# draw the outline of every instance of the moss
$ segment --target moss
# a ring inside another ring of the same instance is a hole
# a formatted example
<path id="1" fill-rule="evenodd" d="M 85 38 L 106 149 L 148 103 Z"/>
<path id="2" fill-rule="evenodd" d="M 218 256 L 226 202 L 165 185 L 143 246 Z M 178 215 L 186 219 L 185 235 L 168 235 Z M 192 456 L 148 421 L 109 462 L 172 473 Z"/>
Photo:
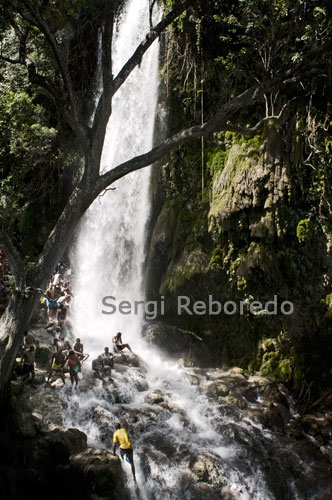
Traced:
<path id="1" fill-rule="evenodd" d="M 327 314 L 328 318 L 332 319 L 332 293 L 330 294 L 328 294 L 325 299 L 325 303 L 328 308 L 328 310 Z"/>
<path id="2" fill-rule="evenodd" d="M 305 355 L 303 353 L 299 353 L 292 347 L 291 352 L 293 364 L 293 385 L 296 390 L 300 390 L 303 384 L 306 379 L 308 366 L 307 364 Z"/>
<path id="3" fill-rule="evenodd" d="M 268 338 L 269 339 L 265 339 L 262 345 L 263 351 L 266 352 L 275 352 L 276 350 L 276 345 L 275 347 L 276 342 L 274 339 Z"/>
<path id="4" fill-rule="evenodd" d="M 220 149 L 208 149 L 206 153 L 207 160 L 206 162 L 206 166 L 209 170 L 212 176 L 213 177 L 224 168 L 227 158 L 228 153 L 227 152 Z"/>
<path id="5" fill-rule="evenodd" d="M 292 364 L 290 360 L 288 359 L 283 359 L 285 360 L 281 360 L 276 369 L 274 373 L 275 378 L 282 381 L 287 382 L 285 381 L 290 381 L 292 377 Z"/>
<path id="6" fill-rule="evenodd" d="M 214 194 L 210 209 L 209 216 L 218 215 L 226 216 L 232 203 L 233 194 L 234 188 L 241 182 L 243 175 L 249 171 L 247 170 L 257 165 L 257 161 L 248 156 L 248 149 L 246 144 L 235 144 L 228 152 L 224 169 L 216 175 L 214 190 Z"/>
<path id="7" fill-rule="evenodd" d="M 266 376 L 270 376 L 271 378 L 278 365 L 279 359 L 279 353 L 277 352 L 266 352 L 263 356 L 262 364 L 260 370 L 261 375 Z"/>
<path id="8" fill-rule="evenodd" d="M 210 259 L 210 265 L 212 269 L 217 271 L 222 269 L 223 267 L 224 256 L 224 252 L 222 248 L 217 246 L 213 250 Z"/>
<path id="9" fill-rule="evenodd" d="M 168 270 L 166 279 L 161 289 L 162 293 L 172 292 L 184 285 L 189 281 L 199 275 L 206 274 L 209 268 L 209 264 L 207 255 L 199 249 L 197 249 L 188 254 L 185 252 L 182 256 L 179 263 L 170 267 Z"/>
<path id="10" fill-rule="evenodd" d="M 296 233 L 298 240 L 303 243 L 304 242 L 310 237 L 311 230 L 310 223 L 310 219 L 307 218 L 300 221 L 297 226 Z"/>
<path id="11" fill-rule="evenodd" d="M 236 284 L 237 290 L 241 292 L 242 291 L 246 291 L 247 287 L 247 282 L 245 278 L 237 277 L 237 281 Z"/>

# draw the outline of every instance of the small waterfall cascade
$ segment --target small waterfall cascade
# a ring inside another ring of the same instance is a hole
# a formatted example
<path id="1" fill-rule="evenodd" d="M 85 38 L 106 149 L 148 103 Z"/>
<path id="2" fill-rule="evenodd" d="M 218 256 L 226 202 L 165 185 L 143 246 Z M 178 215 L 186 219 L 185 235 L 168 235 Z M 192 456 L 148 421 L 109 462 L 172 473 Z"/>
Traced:
<path id="1" fill-rule="evenodd" d="M 209 499 L 248 500 L 299 499 L 304 498 L 298 491 L 297 478 L 305 477 L 311 469 L 308 461 L 293 450 L 286 439 L 277 436 L 254 418 L 255 410 L 263 404 L 258 386 L 239 373 L 226 374 L 221 370 L 203 370 L 182 367 L 177 363 L 168 360 L 146 343 L 141 334 L 144 321 L 142 308 L 135 314 L 102 314 L 104 296 L 116 296 L 116 302 L 144 300 L 143 273 L 146 222 L 149 216 L 149 167 L 120 180 L 94 202 L 83 218 L 72 254 L 74 273 L 71 318 L 75 337 L 80 337 L 90 357 L 83 367 L 79 390 L 60 389 L 62 396 L 67 403 L 65 427 L 78 427 L 87 434 L 89 446 L 111 449 L 115 421 L 126 422 L 134 448 L 138 487 L 134 487 L 129 466 L 123 465 L 128 481 L 130 497 L 151 500 L 194 500 Z M 101 165 L 104 171 L 151 148 L 158 89 L 158 45 L 155 41 L 145 55 L 140 66 L 135 69 L 114 99 L 113 112 L 108 125 Z M 129 0 L 118 21 L 113 42 L 114 74 L 120 69 L 149 29 L 147 0 Z M 118 362 L 112 372 L 114 382 L 104 384 L 92 376 L 91 361 L 108 346 L 112 349 L 112 337 L 119 331 L 139 356 L 129 364 Z M 308 489 L 308 499 L 321 498 L 324 491 L 316 487 L 316 493 Z"/>

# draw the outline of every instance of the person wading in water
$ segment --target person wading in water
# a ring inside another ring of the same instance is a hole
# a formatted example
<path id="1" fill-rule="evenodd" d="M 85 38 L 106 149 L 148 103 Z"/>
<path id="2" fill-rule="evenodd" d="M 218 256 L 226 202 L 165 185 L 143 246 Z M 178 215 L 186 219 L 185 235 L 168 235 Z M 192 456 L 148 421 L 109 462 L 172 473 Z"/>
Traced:
<path id="1" fill-rule="evenodd" d="M 116 449 L 118 442 L 120 445 L 120 455 L 122 460 L 125 459 L 131 466 L 134 481 L 136 482 L 135 468 L 134 463 L 133 454 L 133 450 L 127 431 L 122 427 L 120 423 L 116 423 L 116 430 L 113 435 L 113 454 L 116 455 Z"/>

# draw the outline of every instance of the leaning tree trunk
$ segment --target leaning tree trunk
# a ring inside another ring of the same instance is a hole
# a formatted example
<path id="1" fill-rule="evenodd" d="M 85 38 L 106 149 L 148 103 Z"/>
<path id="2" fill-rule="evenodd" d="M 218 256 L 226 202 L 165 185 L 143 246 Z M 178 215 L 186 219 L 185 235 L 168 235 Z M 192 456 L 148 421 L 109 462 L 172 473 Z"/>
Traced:
<path id="1" fill-rule="evenodd" d="M 31 293 L 27 296 L 19 292 L 15 292 L 11 299 L 10 303 L 0 320 L 0 394 L 2 394 L 6 384 L 11 374 L 19 348 L 22 343 L 24 331 L 28 328 L 28 325 L 39 301 L 39 296 L 35 293 Z"/>
<path id="2" fill-rule="evenodd" d="M 24 276 L 20 281 L 20 274 L 16 273 L 17 277 L 16 282 L 17 287 L 5 312 L 0 321 L 0 397 L 2 394 L 11 374 L 19 348 L 22 343 L 24 331 L 28 329 L 33 314 L 39 304 L 40 290 L 44 288 L 49 279 L 56 264 L 65 251 L 72 237 L 78 222 L 97 194 L 95 185 L 93 188 L 85 178 L 74 190 L 56 225 L 50 235 L 40 256 L 33 273 L 26 283 Z"/>

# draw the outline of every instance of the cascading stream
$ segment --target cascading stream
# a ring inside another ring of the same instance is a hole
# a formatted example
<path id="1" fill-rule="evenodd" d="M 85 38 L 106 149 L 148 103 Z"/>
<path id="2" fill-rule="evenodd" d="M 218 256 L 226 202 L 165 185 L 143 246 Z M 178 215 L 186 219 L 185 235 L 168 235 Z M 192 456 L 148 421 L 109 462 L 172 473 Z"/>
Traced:
<path id="1" fill-rule="evenodd" d="M 75 337 L 80 337 L 91 357 L 84 365 L 80 389 L 77 393 L 65 387 L 61 392 L 68 405 L 65 423 L 67 427 L 77 427 L 86 432 L 91 446 L 111 448 L 114 423 L 121 419 L 128 423 L 133 444 L 140 498 L 153 499 L 172 499 L 231 498 L 239 500 L 285 498 L 299 498 L 293 476 L 288 474 L 286 456 L 292 456 L 289 446 L 260 425 L 254 423 L 245 411 L 232 404 L 208 397 L 207 392 L 212 383 L 213 374 L 195 369 L 184 369 L 164 358 L 142 339 L 143 313 L 126 315 L 121 314 L 105 315 L 101 313 L 103 296 L 114 296 L 118 300 L 143 300 L 143 271 L 145 240 L 145 225 L 149 215 L 149 185 L 150 169 L 146 168 L 117 182 L 115 191 L 108 191 L 91 205 L 82 221 L 72 257 L 75 274 L 73 285 L 74 298 L 71 313 Z M 135 69 L 114 99 L 113 112 L 108 125 L 102 160 L 102 169 L 107 170 L 132 157 L 151 149 L 158 88 L 158 46 L 156 41 L 144 57 L 141 66 Z M 129 0 L 119 20 L 113 43 L 114 73 L 118 71 L 148 31 L 148 0 Z M 112 344 L 111 338 L 118 331 L 123 332 L 123 337 L 140 356 L 136 367 L 117 364 L 113 372 L 114 384 L 103 385 L 91 375 L 91 360 Z M 274 464 L 275 470 L 267 464 L 274 452 L 285 458 L 284 467 L 279 461 Z M 125 467 L 132 498 L 137 498 L 129 468 Z M 161 397 L 161 404 L 153 404 L 145 399 L 150 392 Z M 282 487 L 276 486 L 271 478 L 274 472 L 282 479 Z M 251 405 L 255 407 L 261 403 L 253 398 Z M 301 461 L 295 454 L 294 460 Z"/>

